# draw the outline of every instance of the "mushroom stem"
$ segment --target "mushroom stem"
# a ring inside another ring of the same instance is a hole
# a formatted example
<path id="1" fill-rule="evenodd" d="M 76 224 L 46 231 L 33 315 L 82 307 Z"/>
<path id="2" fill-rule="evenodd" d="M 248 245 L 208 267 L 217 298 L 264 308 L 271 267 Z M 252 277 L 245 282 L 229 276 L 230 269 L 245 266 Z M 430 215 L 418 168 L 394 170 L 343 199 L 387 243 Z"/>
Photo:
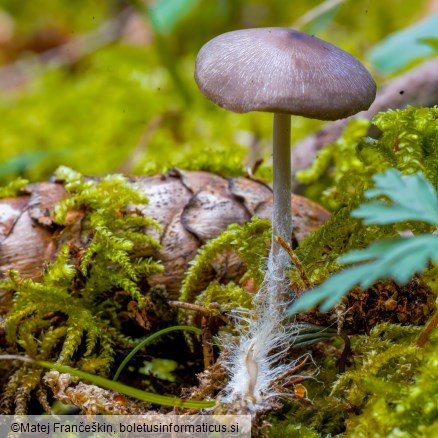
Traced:
<path id="1" fill-rule="evenodd" d="M 291 157 L 290 148 L 291 126 L 291 118 L 290 114 L 285 114 L 275 113 L 273 127 L 273 177 L 274 181 L 273 188 L 273 207 L 272 230 L 272 238 L 271 261 L 275 264 L 284 269 L 285 265 L 282 261 L 282 254 L 286 260 L 287 255 L 276 239 L 276 235 L 280 237 L 291 246 L 292 226 L 291 199 Z"/>

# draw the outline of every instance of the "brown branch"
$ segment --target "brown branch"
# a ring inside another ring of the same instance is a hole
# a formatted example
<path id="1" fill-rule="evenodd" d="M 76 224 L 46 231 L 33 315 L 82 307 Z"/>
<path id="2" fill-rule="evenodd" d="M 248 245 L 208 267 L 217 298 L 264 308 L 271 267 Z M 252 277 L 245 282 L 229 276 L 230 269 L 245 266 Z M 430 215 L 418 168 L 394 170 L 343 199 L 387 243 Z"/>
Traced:
<path id="1" fill-rule="evenodd" d="M 193 312 L 199 313 L 204 316 L 210 317 L 213 313 L 213 310 L 200 305 L 196 305 L 196 304 L 178 301 L 174 301 L 170 300 L 168 303 L 170 307 L 181 309 L 195 311 Z"/>
<path id="2" fill-rule="evenodd" d="M 421 348 L 425 346 L 429 339 L 430 334 L 438 325 L 438 313 L 437 311 L 431 320 L 427 325 L 426 328 L 422 331 L 416 342 L 417 346 Z"/>
<path id="3" fill-rule="evenodd" d="M 277 235 L 278 236 L 275 236 L 276 241 L 279 243 L 288 254 L 299 273 L 302 281 L 307 289 L 311 288 L 311 284 L 309 279 L 305 271 L 304 267 L 298 257 L 290 246 L 281 236 Z"/>

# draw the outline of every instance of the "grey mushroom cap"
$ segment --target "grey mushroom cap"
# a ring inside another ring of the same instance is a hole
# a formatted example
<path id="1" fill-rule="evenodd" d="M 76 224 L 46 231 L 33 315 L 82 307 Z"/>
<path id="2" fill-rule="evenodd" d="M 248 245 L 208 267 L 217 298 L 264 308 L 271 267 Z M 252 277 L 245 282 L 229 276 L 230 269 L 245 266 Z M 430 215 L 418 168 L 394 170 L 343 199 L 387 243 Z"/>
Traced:
<path id="1" fill-rule="evenodd" d="M 272 27 L 240 30 L 226 33 L 211 40 L 202 47 L 196 60 L 195 79 L 200 89 L 206 97 L 224 109 L 240 113 L 256 111 L 291 114 L 324 120 L 335 120 L 347 117 L 368 108 L 375 99 L 376 85 L 366 68 L 353 56 L 333 45 L 315 37 L 290 29 Z"/>

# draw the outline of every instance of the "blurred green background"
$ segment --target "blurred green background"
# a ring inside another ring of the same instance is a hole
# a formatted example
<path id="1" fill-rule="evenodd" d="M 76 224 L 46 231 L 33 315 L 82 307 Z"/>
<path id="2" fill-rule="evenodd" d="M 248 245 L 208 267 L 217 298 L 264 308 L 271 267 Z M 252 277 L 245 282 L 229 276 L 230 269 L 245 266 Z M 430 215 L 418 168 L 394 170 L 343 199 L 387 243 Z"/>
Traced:
<path id="1" fill-rule="evenodd" d="M 247 27 L 282 26 L 295 28 L 318 36 L 350 52 L 364 62 L 379 84 L 428 53 L 419 51 L 417 43 L 430 49 L 426 43 L 418 42 L 409 27 L 425 19 L 431 21 L 428 29 L 438 28 L 436 16 L 438 1 L 372 0 L 177 0 L 51 0 L 33 1 L 1 0 L 0 5 L 0 185 L 20 175 L 33 181 L 47 179 L 61 163 L 86 174 L 98 175 L 114 172 L 138 174 L 164 171 L 172 165 L 216 171 L 229 175 L 237 174 L 263 156 L 266 166 L 263 175 L 269 178 L 271 115 L 262 113 L 234 114 L 218 108 L 202 96 L 193 80 L 194 65 L 197 52 L 206 41 L 223 32 Z M 315 130 L 321 122 L 295 118 L 292 135 L 295 141 Z M 403 29 L 404 40 L 396 34 L 395 42 L 384 38 Z M 394 66 L 388 62 L 397 58 L 402 53 L 409 55 Z M 433 32 L 420 25 L 427 37 L 434 38 Z M 415 45 L 408 50 L 405 34 Z"/>

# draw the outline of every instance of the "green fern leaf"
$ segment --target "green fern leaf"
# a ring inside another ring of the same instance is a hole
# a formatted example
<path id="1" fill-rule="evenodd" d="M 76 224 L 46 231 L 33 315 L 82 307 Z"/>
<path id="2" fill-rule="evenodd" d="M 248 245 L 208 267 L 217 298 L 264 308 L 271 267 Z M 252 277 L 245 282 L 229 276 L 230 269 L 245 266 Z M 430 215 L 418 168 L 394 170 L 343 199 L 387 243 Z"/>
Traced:
<path id="1" fill-rule="evenodd" d="M 289 312 L 294 313 L 307 310 L 319 304 L 321 311 L 326 312 L 345 296 L 351 288 L 357 285 L 363 288 L 370 287 L 376 280 L 391 278 L 400 284 L 406 284 L 415 273 L 420 273 L 426 268 L 429 261 L 438 263 L 438 236 L 432 235 L 419 235 L 411 238 L 386 239 L 372 244 L 365 249 L 352 251 L 337 260 L 341 263 L 363 263 L 340 272 L 334 275 L 321 285 L 301 297 L 292 306 Z M 364 218 L 368 224 L 387 224 L 411 220 L 427 222 L 438 226 L 438 197 L 433 187 L 421 173 L 408 176 L 402 175 L 398 170 L 390 169 L 384 173 L 373 177 L 377 187 L 366 192 L 366 198 L 383 195 L 391 200 L 393 204 L 385 204 L 377 202 L 362 205 L 351 213 L 356 217 Z"/>
<path id="2" fill-rule="evenodd" d="M 379 201 L 361 205 L 359 208 L 352 212 L 352 216 L 364 219 L 364 224 L 384 224 L 408 221 L 412 220 L 430 223 L 434 225 L 438 225 L 438 197 L 431 183 L 420 173 L 413 175 L 403 175 L 398 171 L 394 169 L 389 169 L 385 173 L 373 176 L 373 180 L 376 182 L 376 188 L 365 191 L 365 197 L 370 198 L 383 195 L 389 198 L 394 203 L 389 205 Z"/>

